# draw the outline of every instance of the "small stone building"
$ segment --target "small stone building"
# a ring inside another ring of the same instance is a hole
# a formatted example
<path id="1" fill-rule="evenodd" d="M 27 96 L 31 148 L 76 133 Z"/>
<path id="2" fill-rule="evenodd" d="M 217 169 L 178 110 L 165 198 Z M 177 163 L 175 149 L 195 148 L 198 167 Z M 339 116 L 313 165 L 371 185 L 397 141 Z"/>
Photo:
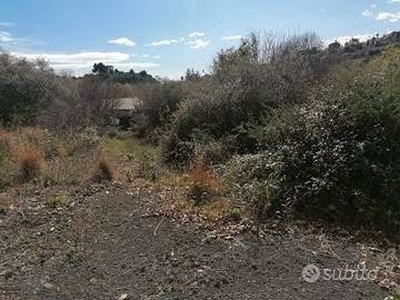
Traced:
<path id="1" fill-rule="evenodd" d="M 130 127 L 130 125 L 136 116 L 139 115 L 142 104 L 139 98 L 135 97 L 136 98 L 122 98 L 114 100 L 116 103 L 112 111 L 112 115 L 110 119 L 112 125 L 118 126 L 124 128 Z"/>

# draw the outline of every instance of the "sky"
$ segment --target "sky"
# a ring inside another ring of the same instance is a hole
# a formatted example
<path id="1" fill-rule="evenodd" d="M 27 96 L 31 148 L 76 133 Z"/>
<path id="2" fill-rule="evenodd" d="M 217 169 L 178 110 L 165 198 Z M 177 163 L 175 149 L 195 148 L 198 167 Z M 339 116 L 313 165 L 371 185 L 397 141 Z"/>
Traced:
<path id="1" fill-rule="evenodd" d="M 239 45 L 240 39 L 253 31 L 260 33 L 271 32 L 278 34 L 289 34 L 315 31 L 324 41 L 345 40 L 354 37 L 365 39 L 377 33 L 383 34 L 400 29 L 400 0 L 274 0 L 67 0 L 0 0 L 0 47 L 13 54 L 33 59 L 40 57 L 46 59 L 57 72 L 70 71 L 75 75 L 79 76 L 91 71 L 92 65 L 97 62 L 113 65 L 120 70 L 145 70 L 151 74 L 176 79 L 183 75 L 188 67 L 208 72 L 213 59 L 220 50 Z"/>

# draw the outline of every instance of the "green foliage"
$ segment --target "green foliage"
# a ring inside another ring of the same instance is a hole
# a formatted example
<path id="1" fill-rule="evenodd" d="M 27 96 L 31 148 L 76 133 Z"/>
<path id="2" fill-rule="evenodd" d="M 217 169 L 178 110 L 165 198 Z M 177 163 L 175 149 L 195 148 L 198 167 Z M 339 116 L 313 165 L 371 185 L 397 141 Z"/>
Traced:
<path id="1" fill-rule="evenodd" d="M 179 104 L 188 96 L 188 87 L 186 83 L 178 82 L 166 82 L 164 83 L 160 83 L 149 85 L 145 85 L 141 87 L 140 97 L 143 104 L 141 110 L 141 119 L 137 121 L 134 130 L 139 136 L 143 136 L 148 133 L 149 133 L 158 128 L 164 127 L 170 120 L 173 114 L 178 108 Z"/>
<path id="2" fill-rule="evenodd" d="M 139 166 L 139 176 L 143 178 L 150 181 L 155 181 L 160 178 L 161 174 L 161 169 L 159 160 L 158 160 L 156 155 L 145 154 L 143 157 L 140 161 Z"/>
<path id="3" fill-rule="evenodd" d="M 156 154 L 156 150 L 153 145 L 151 145 L 141 140 L 137 139 L 133 137 L 118 139 L 120 138 L 104 138 L 103 141 L 102 146 L 106 154 L 112 157 L 129 158 L 133 160 L 140 161 L 144 160 L 148 157 L 154 157 Z"/>
<path id="4" fill-rule="evenodd" d="M 297 36 L 280 40 L 269 38 L 262 45 L 260 38 L 253 34 L 242 42 L 240 47 L 222 51 L 214 62 L 212 78 L 216 82 L 208 87 L 208 91 L 201 94 L 190 94 L 187 100 L 180 104 L 162 144 L 164 160 L 169 163 L 188 164 L 193 157 L 194 145 L 200 133 L 223 143 L 230 142 L 225 148 L 231 153 L 248 153 L 254 151 L 257 147 L 255 140 L 247 135 L 246 127 L 260 124 L 265 115 L 272 109 L 286 105 L 304 102 L 319 72 L 318 62 L 318 55 L 313 52 L 315 47 L 319 46 L 319 40 L 313 35 Z"/>
<path id="5" fill-rule="evenodd" d="M 118 69 L 114 69 L 114 67 L 109 65 L 105 65 L 101 62 L 99 63 L 95 63 L 92 70 L 93 75 L 86 75 L 87 78 L 93 78 L 100 81 L 107 80 L 116 83 L 125 84 L 129 83 L 130 84 L 144 83 L 151 82 L 153 83 L 157 81 L 149 74 L 144 70 L 138 73 L 133 70 L 132 69 L 128 72 L 119 71 Z"/>
<path id="6" fill-rule="evenodd" d="M 229 165 L 228 171 L 233 174 L 242 191 L 250 190 L 251 202 L 256 201 L 255 211 L 257 216 L 266 215 L 277 210 L 284 210 L 289 215 L 340 223 L 358 227 L 382 230 L 395 236 L 400 233 L 400 89 L 397 83 L 400 78 L 399 66 L 400 58 L 400 50 L 391 50 L 379 59 L 357 69 L 358 75 L 344 85 L 334 83 L 316 93 L 310 103 L 294 108 L 269 119 L 263 130 L 259 128 L 257 132 L 262 150 L 259 154 L 237 159 Z"/>
<path id="7" fill-rule="evenodd" d="M 79 79 L 57 76 L 49 66 L 43 61 L 30 61 L 12 56 L 6 53 L 0 53 L 0 123 L 5 126 L 34 125 L 38 124 L 59 129 L 68 129 L 72 127 L 84 127 L 105 124 L 115 103 L 112 101 L 120 95 L 125 96 L 132 93 L 126 86 L 103 80 L 95 80 L 89 77 Z"/>
<path id="8" fill-rule="evenodd" d="M 280 194 L 278 183 L 278 177 L 280 174 L 280 165 L 279 157 L 271 153 L 265 152 L 261 153 L 240 156 L 235 156 L 228 162 L 224 168 L 224 176 L 227 182 L 230 182 L 235 193 L 244 201 L 249 204 L 249 207 L 255 219 L 261 220 L 268 216 L 273 216 L 280 208 L 279 198 Z"/>
<path id="9" fill-rule="evenodd" d="M 186 81 L 196 81 L 200 79 L 201 77 L 201 75 L 199 71 L 197 69 L 196 72 L 193 68 L 191 69 L 187 69 L 184 79 L 183 77 L 181 78 L 185 80 Z"/>
<path id="10" fill-rule="evenodd" d="M 39 60 L 34 62 L 13 57 L 6 53 L 0 51 L 0 122 L 4 125 L 25 125 L 34 123 L 39 108 L 47 105 L 51 99 L 59 97 L 63 93 L 52 71 L 45 62 Z"/>

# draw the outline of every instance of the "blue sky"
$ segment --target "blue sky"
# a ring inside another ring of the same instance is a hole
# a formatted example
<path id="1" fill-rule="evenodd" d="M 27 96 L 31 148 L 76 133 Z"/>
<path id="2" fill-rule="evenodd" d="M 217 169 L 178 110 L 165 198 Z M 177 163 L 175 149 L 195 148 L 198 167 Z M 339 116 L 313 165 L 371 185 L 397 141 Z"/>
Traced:
<path id="1" fill-rule="evenodd" d="M 214 56 L 220 49 L 236 45 L 240 42 L 240 38 L 253 30 L 258 32 L 271 31 L 278 33 L 299 33 L 313 30 L 325 40 L 344 39 L 354 36 L 365 38 L 378 32 L 382 34 L 395 30 L 400 30 L 400 0 L 379 0 L 373 1 L 351 0 L 279 0 L 117 0 L 36 0 L 0 0 L 0 47 L 17 55 L 22 55 L 32 58 L 40 56 L 48 60 L 56 70 L 72 70 L 77 76 L 90 71 L 92 63 L 99 61 L 114 65 L 120 69 L 127 70 L 131 68 L 137 71 L 145 69 L 152 74 L 177 78 L 189 67 L 208 70 Z"/>

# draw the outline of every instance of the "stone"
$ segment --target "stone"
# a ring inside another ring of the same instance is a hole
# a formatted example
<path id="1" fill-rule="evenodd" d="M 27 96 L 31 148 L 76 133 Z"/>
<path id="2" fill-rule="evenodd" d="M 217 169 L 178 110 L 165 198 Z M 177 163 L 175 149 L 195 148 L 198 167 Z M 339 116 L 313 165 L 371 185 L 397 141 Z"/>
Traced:
<path id="1" fill-rule="evenodd" d="M 128 294 L 123 294 L 117 299 L 120 300 L 127 300 L 128 298 Z"/>
<path id="2" fill-rule="evenodd" d="M 50 283 L 46 282 L 46 284 L 45 282 L 43 286 L 47 289 L 52 289 L 54 286 Z"/>

